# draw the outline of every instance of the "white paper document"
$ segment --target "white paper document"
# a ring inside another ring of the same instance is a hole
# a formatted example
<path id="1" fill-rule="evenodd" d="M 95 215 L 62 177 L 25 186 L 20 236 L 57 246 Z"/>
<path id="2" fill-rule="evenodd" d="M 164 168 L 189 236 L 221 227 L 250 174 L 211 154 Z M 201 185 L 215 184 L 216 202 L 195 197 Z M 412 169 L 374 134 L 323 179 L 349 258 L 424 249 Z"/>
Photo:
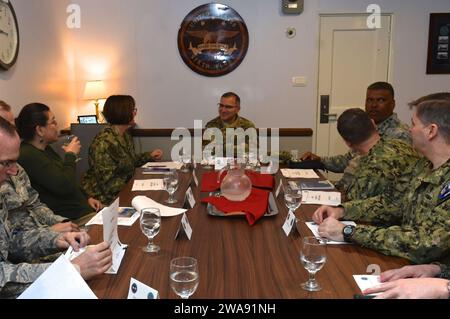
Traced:
<path id="1" fill-rule="evenodd" d="M 127 300 L 128 299 L 159 299 L 159 295 L 158 291 L 144 284 L 133 278 L 131 278 L 130 283 L 129 291 Z"/>
<path id="2" fill-rule="evenodd" d="M 117 274 L 127 247 L 127 245 L 122 244 L 119 239 L 118 234 L 117 228 L 118 224 L 118 215 L 119 199 L 117 198 L 111 205 L 103 210 L 102 219 L 103 217 L 103 237 L 104 241 L 109 242 L 112 253 L 112 265 L 108 271 L 105 272 L 108 274 Z"/>
<path id="3" fill-rule="evenodd" d="M 67 258 L 63 255 L 58 258 L 45 272 L 18 297 L 18 299 L 98 299 L 75 268 Z"/>
<path id="4" fill-rule="evenodd" d="M 361 290 L 361 292 L 369 288 L 371 288 L 380 285 L 380 276 L 374 275 L 353 275 L 354 278 L 358 286 Z M 376 293 L 378 294 L 374 294 L 372 295 L 377 295 L 381 293 Z"/>
<path id="5" fill-rule="evenodd" d="M 318 231 L 319 225 L 313 222 L 306 222 L 307 227 L 308 227 L 316 238 L 321 238 Z M 348 244 L 350 243 L 337 241 L 328 240 L 327 243 L 328 244 Z M 345 225 L 351 225 L 356 226 L 356 223 L 352 221 L 343 221 L 341 222 Z"/>
<path id="6" fill-rule="evenodd" d="M 152 168 L 150 167 L 159 168 L 163 168 L 174 169 L 178 170 L 182 168 L 183 164 L 184 163 L 174 162 L 148 162 L 141 167 L 144 168 Z"/>
<path id="7" fill-rule="evenodd" d="M 339 206 L 341 203 L 341 193 L 337 192 L 331 192 L 315 191 L 303 190 L 302 193 L 302 203 L 307 204 L 327 205 L 330 206 Z"/>
<path id="8" fill-rule="evenodd" d="M 164 190 L 164 188 L 163 179 L 147 179 L 145 180 L 134 180 L 132 191 L 153 191 Z"/>
<path id="9" fill-rule="evenodd" d="M 136 220 L 140 218 L 140 212 L 135 209 L 132 207 L 119 207 L 118 214 L 118 225 L 123 226 L 132 226 Z M 103 225 L 103 217 L 102 219 L 103 210 L 102 210 L 94 216 L 91 220 L 86 223 L 86 226 L 93 225 Z"/>
<path id="10" fill-rule="evenodd" d="M 159 209 L 161 214 L 161 217 L 167 217 L 176 216 L 182 214 L 188 210 L 184 209 L 176 208 L 166 206 L 159 203 L 145 196 L 135 196 L 132 201 L 132 205 L 136 210 L 140 211 L 144 208 L 154 207 Z"/>
<path id="11" fill-rule="evenodd" d="M 289 178 L 319 178 L 319 177 L 315 172 L 313 169 L 281 169 L 281 171 L 284 177 Z"/>

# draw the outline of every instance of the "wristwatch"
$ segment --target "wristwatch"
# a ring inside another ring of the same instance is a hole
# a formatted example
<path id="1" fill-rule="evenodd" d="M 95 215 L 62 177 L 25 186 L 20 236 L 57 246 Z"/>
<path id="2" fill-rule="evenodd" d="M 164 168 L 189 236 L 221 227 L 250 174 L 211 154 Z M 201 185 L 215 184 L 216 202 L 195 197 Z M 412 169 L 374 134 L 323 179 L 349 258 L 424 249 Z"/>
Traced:
<path id="1" fill-rule="evenodd" d="M 352 225 L 346 225 L 343 229 L 343 237 L 345 242 L 350 242 L 352 241 L 352 237 L 355 231 L 355 229 L 356 227 Z"/>

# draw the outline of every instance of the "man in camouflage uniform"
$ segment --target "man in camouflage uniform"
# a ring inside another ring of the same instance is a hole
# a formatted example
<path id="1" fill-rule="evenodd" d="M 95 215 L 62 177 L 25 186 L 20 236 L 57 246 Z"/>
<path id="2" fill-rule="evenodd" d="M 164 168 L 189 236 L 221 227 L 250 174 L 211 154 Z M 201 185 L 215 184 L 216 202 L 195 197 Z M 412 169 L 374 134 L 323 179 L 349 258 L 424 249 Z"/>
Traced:
<path id="1" fill-rule="evenodd" d="M 3 194 L 0 194 L 0 298 L 15 298 L 21 293 L 49 267 L 49 263 L 30 264 L 22 262 L 34 259 L 66 249 L 71 245 L 77 251 L 88 244 L 89 236 L 85 233 L 76 233 L 70 232 L 60 233 L 52 231 L 46 227 L 37 227 L 33 229 L 12 229 L 6 202 Z M 17 161 L 19 154 L 20 139 L 11 123 L 0 117 L 0 186 L 4 183 L 8 177 L 16 175 L 18 170 Z M 85 252 L 76 258 L 72 262 L 79 270 L 84 279 L 88 279 L 107 270 L 111 265 L 111 253 L 108 242 L 87 248 Z"/>
<path id="2" fill-rule="evenodd" d="M 367 113 L 360 109 L 356 108 L 346 110 L 339 118 L 337 124 L 338 131 L 345 142 L 360 157 L 358 165 L 354 169 L 353 177 L 349 179 L 345 178 L 347 173 L 344 173 L 343 179 L 337 183 L 338 187 L 345 192 L 347 200 L 365 199 L 371 197 L 387 192 L 391 192 L 398 182 L 398 180 L 402 175 L 407 173 L 418 160 L 419 156 L 414 150 L 411 145 L 396 139 L 391 139 L 385 140 L 381 138 L 372 119 L 370 119 Z M 348 184 L 344 184 L 348 180 Z"/>
<path id="3" fill-rule="evenodd" d="M 413 115 L 411 132 L 414 148 L 426 157 L 419 160 L 412 171 L 407 189 L 402 184 L 400 180 L 398 184 L 402 191 L 406 190 L 402 200 L 394 199 L 388 193 L 367 199 L 348 202 L 337 208 L 322 206 L 313 214 L 313 220 L 320 225 L 319 230 L 320 235 L 335 240 L 341 240 L 351 241 L 366 247 L 377 250 L 385 254 L 403 257 L 417 263 L 425 263 L 447 258 L 450 248 L 450 181 L 450 101 L 427 101 L 418 105 Z M 337 220 L 341 218 L 369 223 L 370 225 L 345 226 Z"/>
<path id="4" fill-rule="evenodd" d="M 240 97 L 236 94 L 232 92 L 228 92 L 223 94 L 218 104 L 219 108 L 219 116 L 208 122 L 205 127 L 206 129 L 211 128 L 216 128 L 220 129 L 223 137 L 223 156 L 226 156 L 227 141 L 226 137 L 227 135 L 226 133 L 227 129 L 235 129 L 242 128 L 244 131 L 250 128 L 255 128 L 255 125 L 249 120 L 245 118 L 239 116 L 240 106 Z M 237 155 L 238 147 L 237 143 L 237 139 L 235 136 L 232 148 L 235 156 Z M 245 143 L 245 152 L 249 151 L 250 146 L 248 140 Z M 209 145 L 209 141 L 203 141 L 203 146 Z"/>
<path id="5" fill-rule="evenodd" d="M 17 164 L 17 174 L 13 176 L 9 176 L 6 180 L 0 187 L 0 193 L 5 199 L 6 208 L 9 212 L 9 220 L 12 226 L 12 230 L 19 229 L 24 230 L 42 227 L 50 227 L 55 231 L 59 232 L 72 231 L 79 231 L 78 226 L 61 216 L 54 214 L 45 204 L 40 201 L 38 192 L 32 187 L 28 176 L 23 168 Z"/>
<path id="6" fill-rule="evenodd" d="M 407 125 L 401 122 L 393 111 L 395 107 L 395 93 L 392 85 L 386 82 L 375 82 L 368 87 L 366 95 L 365 109 L 369 116 L 375 123 L 380 136 L 385 139 L 399 139 L 411 144 L 411 139 Z M 327 170 L 337 173 L 345 173 L 342 182 L 348 184 L 352 178 L 354 170 L 358 165 L 359 157 L 355 152 L 349 150 L 346 154 L 322 158 L 309 152 L 305 153 L 301 158 L 303 160 L 311 159 L 312 160 L 320 160 L 325 166 Z"/>

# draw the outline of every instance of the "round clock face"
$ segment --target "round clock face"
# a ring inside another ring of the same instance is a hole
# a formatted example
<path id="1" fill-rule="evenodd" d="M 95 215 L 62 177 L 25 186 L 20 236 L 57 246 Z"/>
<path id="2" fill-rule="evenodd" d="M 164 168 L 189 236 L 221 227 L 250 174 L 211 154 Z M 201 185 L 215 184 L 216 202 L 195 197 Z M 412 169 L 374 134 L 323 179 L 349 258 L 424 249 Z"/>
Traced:
<path id="1" fill-rule="evenodd" d="M 17 58 L 19 46 L 19 37 L 18 26 L 16 16 L 13 8 L 10 2 L 6 3 L 0 0 L 0 67 L 4 69 L 9 69 L 15 62 Z"/>

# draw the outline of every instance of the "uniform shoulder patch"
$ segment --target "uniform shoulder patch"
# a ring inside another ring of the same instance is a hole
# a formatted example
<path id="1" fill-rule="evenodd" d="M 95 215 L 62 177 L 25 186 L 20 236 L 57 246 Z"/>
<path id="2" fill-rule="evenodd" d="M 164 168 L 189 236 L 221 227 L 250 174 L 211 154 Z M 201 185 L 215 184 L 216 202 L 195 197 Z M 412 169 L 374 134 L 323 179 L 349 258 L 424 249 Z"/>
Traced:
<path id="1" fill-rule="evenodd" d="M 444 202 L 449 198 L 450 198 L 450 182 L 447 182 L 443 187 L 438 197 L 438 205 Z"/>

